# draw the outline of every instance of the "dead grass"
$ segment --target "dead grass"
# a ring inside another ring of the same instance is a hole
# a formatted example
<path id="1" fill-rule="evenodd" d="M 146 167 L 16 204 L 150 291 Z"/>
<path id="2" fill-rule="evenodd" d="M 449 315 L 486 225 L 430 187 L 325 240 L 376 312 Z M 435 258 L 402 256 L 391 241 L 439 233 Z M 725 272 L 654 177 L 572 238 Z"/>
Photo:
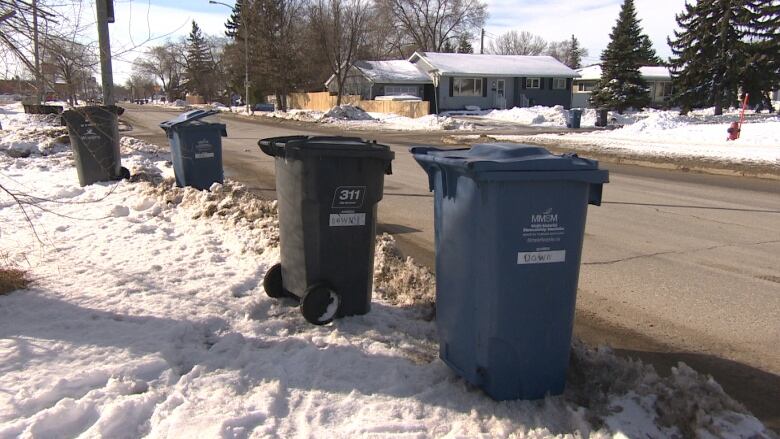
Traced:
<path id="1" fill-rule="evenodd" d="M 7 294 L 18 289 L 26 288 L 30 284 L 30 280 L 27 276 L 27 273 L 23 270 L 11 268 L 6 268 L 0 267 L 0 295 Z"/>

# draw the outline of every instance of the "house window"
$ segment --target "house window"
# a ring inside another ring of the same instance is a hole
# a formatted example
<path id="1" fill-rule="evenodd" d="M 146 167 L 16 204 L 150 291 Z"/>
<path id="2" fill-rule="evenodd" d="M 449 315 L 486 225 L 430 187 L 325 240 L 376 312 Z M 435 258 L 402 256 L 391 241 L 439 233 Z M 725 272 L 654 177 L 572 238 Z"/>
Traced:
<path id="1" fill-rule="evenodd" d="M 671 96 L 672 92 L 672 83 L 670 82 L 662 82 L 657 84 L 656 92 L 658 97 L 662 97 L 663 98 Z"/>
<path id="2" fill-rule="evenodd" d="M 577 85 L 577 92 L 590 92 L 594 89 L 595 83 L 583 82 L 579 82 Z"/>
<path id="3" fill-rule="evenodd" d="M 419 91 L 418 87 L 414 86 L 384 86 L 384 94 L 387 96 L 395 96 L 404 95 L 415 96 L 419 96 Z"/>
<path id="4" fill-rule="evenodd" d="M 482 78 L 453 78 L 453 96 L 482 96 L 483 85 Z"/>
<path id="5" fill-rule="evenodd" d="M 540 88 L 540 78 L 526 78 L 526 88 L 532 89 L 536 89 Z"/>
<path id="6" fill-rule="evenodd" d="M 565 90 L 567 87 L 566 88 L 567 83 L 567 79 L 565 78 L 554 78 L 553 81 L 553 89 L 561 90 Z"/>

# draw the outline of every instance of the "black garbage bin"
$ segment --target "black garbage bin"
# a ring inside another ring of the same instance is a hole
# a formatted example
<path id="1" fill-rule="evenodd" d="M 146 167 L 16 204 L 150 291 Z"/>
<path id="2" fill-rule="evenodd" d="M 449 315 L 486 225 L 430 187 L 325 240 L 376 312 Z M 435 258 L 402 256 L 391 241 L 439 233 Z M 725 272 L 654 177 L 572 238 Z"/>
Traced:
<path id="1" fill-rule="evenodd" d="M 77 107 L 63 112 L 62 116 L 67 126 L 71 145 L 77 170 L 80 185 L 85 186 L 100 181 L 116 180 L 129 177 L 129 171 L 121 166 L 119 145 L 118 116 L 125 109 L 113 105 L 109 106 L 95 106 Z"/>
<path id="2" fill-rule="evenodd" d="M 603 108 L 597 110 L 597 119 L 595 125 L 595 126 L 600 127 L 606 127 L 608 122 L 607 123 L 608 115 L 608 110 Z"/>
<path id="3" fill-rule="evenodd" d="M 384 174 L 391 174 L 391 163 L 395 154 L 386 146 L 352 137 L 318 137 L 294 136 L 265 139 L 258 142 L 263 152 L 275 158 L 276 186 L 280 224 L 281 262 L 270 269 L 263 280 L 267 295 L 274 297 L 293 296 L 301 299 L 301 310 L 307 321 L 319 325 L 328 323 L 335 317 L 369 313 L 372 290 L 377 204 L 383 197 Z"/>

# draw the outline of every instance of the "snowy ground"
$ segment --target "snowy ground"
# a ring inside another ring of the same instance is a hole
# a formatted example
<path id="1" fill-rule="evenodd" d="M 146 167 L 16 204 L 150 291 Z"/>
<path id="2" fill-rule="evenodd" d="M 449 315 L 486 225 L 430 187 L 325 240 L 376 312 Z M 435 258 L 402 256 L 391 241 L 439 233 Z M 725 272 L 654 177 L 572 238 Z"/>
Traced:
<path id="1" fill-rule="evenodd" d="M 271 300 L 262 293 L 263 272 L 279 258 L 275 204 L 257 199 L 233 181 L 207 192 L 173 186 L 168 152 L 128 137 L 121 140 L 122 162 L 133 174 L 132 180 L 79 187 L 69 147 L 53 139 L 48 147 L 42 143 L 37 118 L 29 117 L 27 123 L 0 134 L 0 186 L 22 198 L 29 221 L 7 193 L 0 194 L 0 263 L 28 269 L 34 286 L 0 297 L 0 438 L 23 437 L 487 437 L 776 437 L 710 379 L 681 364 L 666 378 L 640 362 L 618 359 L 606 348 L 592 350 L 575 341 L 566 394 L 537 401 L 495 402 L 467 384 L 438 360 L 435 323 L 431 321 L 434 277 L 408 259 L 402 259 L 388 235 L 378 239 L 373 310 L 368 315 L 343 319 L 322 328 L 306 324 L 292 300 Z M 27 157 L 6 153 L 38 142 Z M 4 119 L 23 119 L 4 110 Z"/>
<path id="2" fill-rule="evenodd" d="M 732 121 L 738 120 L 740 114 L 735 110 L 728 111 L 720 116 L 714 116 L 711 109 L 694 111 L 686 116 L 681 116 L 675 111 L 650 110 L 622 115 L 610 114 L 622 128 L 587 132 L 568 132 L 563 134 L 513 135 L 491 135 L 495 140 L 523 143 L 530 143 L 563 147 L 572 147 L 582 150 L 604 151 L 623 154 L 657 157 L 705 159 L 729 163 L 739 163 L 780 166 L 780 115 L 747 113 L 740 139 L 728 142 L 726 130 Z M 537 110 L 537 120 L 557 126 L 559 114 L 551 109 Z M 595 115 L 595 110 L 586 110 L 583 116 L 583 126 L 592 126 Z M 469 141 L 479 136 L 457 136 L 459 140 Z M 506 111 L 524 110 L 525 115 L 532 114 L 531 109 L 515 109 Z"/>

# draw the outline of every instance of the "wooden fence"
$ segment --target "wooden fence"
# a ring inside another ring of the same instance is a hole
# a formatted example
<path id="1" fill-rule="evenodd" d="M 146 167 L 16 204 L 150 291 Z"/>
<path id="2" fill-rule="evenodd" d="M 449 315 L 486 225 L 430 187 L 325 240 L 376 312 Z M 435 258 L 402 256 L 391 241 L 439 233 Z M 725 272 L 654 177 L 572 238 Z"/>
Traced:
<path id="1" fill-rule="evenodd" d="M 386 101 L 362 100 L 360 95 L 343 95 L 341 100 L 342 105 L 348 104 L 358 106 L 368 112 L 391 113 L 412 118 L 416 118 L 428 115 L 430 102 L 425 101 Z M 289 108 L 296 109 L 304 109 L 320 111 L 327 111 L 336 105 L 337 97 L 331 95 L 327 92 L 316 92 L 314 93 L 291 93 L 288 97 L 287 103 Z"/>

